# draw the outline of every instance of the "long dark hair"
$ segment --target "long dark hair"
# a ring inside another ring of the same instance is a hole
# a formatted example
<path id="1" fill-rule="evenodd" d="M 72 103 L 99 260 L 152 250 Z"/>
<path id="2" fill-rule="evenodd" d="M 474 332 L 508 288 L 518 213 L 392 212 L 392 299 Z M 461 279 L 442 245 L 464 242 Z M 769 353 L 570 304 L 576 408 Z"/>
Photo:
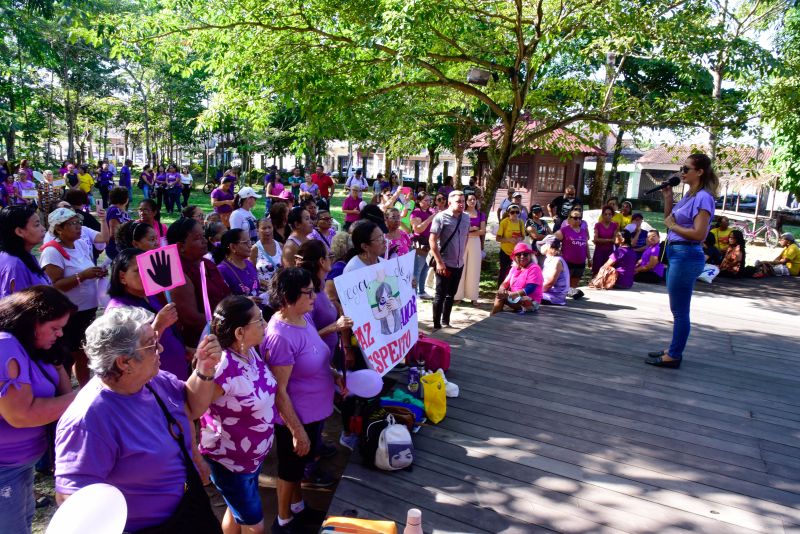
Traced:
<path id="1" fill-rule="evenodd" d="M 695 153 L 690 155 L 687 159 L 689 159 L 698 171 L 703 171 L 701 177 L 699 189 L 706 189 L 713 197 L 717 197 L 719 186 L 719 180 L 713 169 L 711 160 L 706 154 L 700 153 Z"/>
<path id="2" fill-rule="evenodd" d="M 26 267 L 30 271 L 40 276 L 44 276 L 44 272 L 33 255 L 25 249 L 25 242 L 14 230 L 26 227 L 31 217 L 38 216 L 36 208 L 30 205 L 17 205 L 7 207 L 0 210 L 0 250 L 18 258 Z"/>
<path id="3" fill-rule="evenodd" d="M 363 218 L 352 231 L 351 235 L 353 244 L 353 249 L 347 254 L 347 260 L 351 259 L 355 256 L 363 252 L 362 245 L 370 243 L 372 234 L 378 226 L 375 222 Z"/>
<path id="4" fill-rule="evenodd" d="M 241 239 L 241 234 L 243 234 L 244 230 L 240 228 L 234 228 L 225 232 L 222 237 L 219 246 L 212 251 L 212 258 L 215 264 L 221 263 L 227 256 L 229 254 L 231 245 L 235 243 Z"/>
<path id="5" fill-rule="evenodd" d="M 110 279 L 109 283 L 108 294 L 111 298 L 121 298 L 129 295 L 127 289 L 120 281 L 120 274 L 128 271 L 131 265 L 137 261 L 136 257 L 145 251 L 134 248 L 127 248 L 120 251 L 114 260 L 111 269 Z"/>
<path id="6" fill-rule="evenodd" d="M 152 226 L 145 222 L 129 221 L 119 226 L 115 234 L 115 238 L 118 249 L 135 248 L 133 241 L 139 241 L 145 237 Z"/>
<path id="7" fill-rule="evenodd" d="M 736 245 L 739 246 L 742 256 L 740 264 L 740 269 L 744 269 L 745 265 L 746 257 L 746 248 L 745 239 L 741 230 L 735 229 L 732 230 L 730 235 L 734 237 L 736 241 Z"/>
<path id="8" fill-rule="evenodd" d="M 12 334 L 24 348 L 31 359 L 51 363 L 57 365 L 62 363 L 66 354 L 65 348 L 58 339 L 51 349 L 45 350 L 37 349 L 35 345 L 36 325 L 59 319 L 78 310 L 77 308 L 63 293 L 51 286 L 36 285 L 14 293 L 0 300 L 0 331 Z"/>
<path id="9" fill-rule="evenodd" d="M 297 256 L 301 258 L 297 266 L 303 268 L 311 274 L 312 281 L 316 292 L 319 292 L 323 281 L 318 278 L 319 264 L 320 260 L 326 258 L 328 254 L 327 250 L 321 241 L 314 239 L 309 239 L 300 246 L 297 252 Z"/>
<path id="10" fill-rule="evenodd" d="M 228 348 L 233 346 L 236 340 L 235 332 L 237 328 L 244 327 L 251 321 L 249 315 L 256 304 L 250 298 L 239 295 L 231 295 L 226 297 L 216 306 L 211 323 L 211 332 L 216 335 L 220 344 L 224 348 Z"/>

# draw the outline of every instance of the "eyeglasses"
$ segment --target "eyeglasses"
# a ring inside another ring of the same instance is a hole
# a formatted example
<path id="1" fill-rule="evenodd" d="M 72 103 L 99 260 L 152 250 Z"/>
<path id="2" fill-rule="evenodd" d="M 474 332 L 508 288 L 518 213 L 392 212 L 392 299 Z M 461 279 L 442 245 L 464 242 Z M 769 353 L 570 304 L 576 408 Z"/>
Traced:
<path id="1" fill-rule="evenodd" d="M 685 165 L 680 168 L 681 173 L 685 174 L 689 172 L 690 171 L 695 170 L 695 169 Z"/>
<path id="2" fill-rule="evenodd" d="M 263 316 L 261 316 L 260 313 L 258 319 L 256 319 L 252 321 L 248 322 L 246 326 L 257 323 L 262 323 L 263 325 L 264 321 Z"/>
<path id="3" fill-rule="evenodd" d="M 80 220 L 78 219 L 74 220 L 65 221 L 64 226 L 81 226 L 82 224 Z"/>
<path id="4" fill-rule="evenodd" d="M 301 292 L 303 294 L 309 297 L 309 298 L 313 298 L 315 296 L 315 292 L 313 288 L 309 289 L 302 289 Z"/>
<path id="5" fill-rule="evenodd" d="M 515 254 L 515 257 L 528 257 L 532 254 L 528 252 L 523 252 L 521 253 Z"/>
<path id="6" fill-rule="evenodd" d="M 512 214 L 518 214 L 521 212 L 518 210 L 511 210 L 507 213 Z"/>
<path id="7" fill-rule="evenodd" d="M 158 347 L 160 346 L 159 339 L 159 333 L 155 330 L 153 338 L 151 338 L 152 343 L 144 346 L 139 347 L 138 350 L 145 351 L 152 351 L 157 354 L 159 352 Z"/>
<path id="8" fill-rule="evenodd" d="M 332 219 L 332 217 L 320 217 L 319 216 L 318 221 L 331 221 Z"/>

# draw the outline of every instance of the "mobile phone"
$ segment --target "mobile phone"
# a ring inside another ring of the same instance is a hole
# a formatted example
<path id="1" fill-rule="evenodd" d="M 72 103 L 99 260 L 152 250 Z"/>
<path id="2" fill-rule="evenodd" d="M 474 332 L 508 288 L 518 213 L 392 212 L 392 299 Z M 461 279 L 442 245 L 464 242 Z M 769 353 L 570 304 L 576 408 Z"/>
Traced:
<path id="1" fill-rule="evenodd" d="M 103 200 L 101 199 L 96 199 L 95 203 L 96 207 L 96 210 L 102 210 L 103 208 Z"/>
<path id="2" fill-rule="evenodd" d="M 402 194 L 407 195 L 411 193 L 411 188 L 407 186 L 403 187 L 401 189 Z"/>

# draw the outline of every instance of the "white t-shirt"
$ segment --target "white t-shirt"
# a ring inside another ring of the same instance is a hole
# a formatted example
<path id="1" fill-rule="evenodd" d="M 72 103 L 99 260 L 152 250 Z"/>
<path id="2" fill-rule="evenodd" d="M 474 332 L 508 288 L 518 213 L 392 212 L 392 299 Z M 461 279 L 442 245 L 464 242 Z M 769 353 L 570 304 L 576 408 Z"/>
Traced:
<path id="1" fill-rule="evenodd" d="M 185 175 L 181 173 L 180 177 L 182 185 L 191 185 L 193 181 L 191 174 L 185 174 Z"/>
<path id="2" fill-rule="evenodd" d="M 359 256 L 355 256 L 350 259 L 343 270 L 343 273 L 346 273 L 365 267 L 369 266 L 361 260 Z M 378 263 L 385 261 L 383 257 L 378 257 Z"/>
<path id="3" fill-rule="evenodd" d="M 357 178 L 354 176 L 350 176 L 352 177 L 348 178 L 345 185 L 349 188 L 353 185 L 360 185 L 362 191 L 368 188 L 368 183 L 367 179 L 363 177 Z"/>
<path id="4" fill-rule="evenodd" d="M 103 251 L 106 247 L 107 243 L 95 243 L 96 236 L 100 233 L 92 229 L 82 225 L 81 231 L 81 235 L 80 239 L 85 241 L 91 246 L 92 246 L 99 252 Z M 55 238 L 48 230 L 42 243 L 46 243 L 55 239 Z"/>
<path id="5" fill-rule="evenodd" d="M 249 211 L 243 208 L 239 208 L 232 212 L 229 220 L 230 228 L 233 229 L 239 228 L 245 231 L 250 239 L 253 241 L 257 240 L 257 222 L 255 216 Z"/>
<path id="6" fill-rule="evenodd" d="M 63 277 L 69 277 L 79 273 L 86 269 L 94 267 L 92 248 L 85 240 L 81 239 L 74 242 L 74 248 L 64 248 L 71 258 L 67 259 L 54 247 L 48 247 L 41 253 L 40 264 L 43 268 L 49 265 L 54 265 L 64 270 Z M 84 280 L 76 287 L 64 293 L 77 308 L 80 312 L 98 307 L 97 279 Z"/>

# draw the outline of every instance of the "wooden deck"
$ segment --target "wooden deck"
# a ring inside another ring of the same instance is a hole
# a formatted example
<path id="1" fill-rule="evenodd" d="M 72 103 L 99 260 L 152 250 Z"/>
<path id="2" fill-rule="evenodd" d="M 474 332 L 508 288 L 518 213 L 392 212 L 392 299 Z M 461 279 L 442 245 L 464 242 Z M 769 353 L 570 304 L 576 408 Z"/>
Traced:
<path id="1" fill-rule="evenodd" d="M 449 400 L 446 420 L 435 426 L 427 426 L 415 435 L 416 458 L 412 471 L 389 473 L 365 469 L 354 454 L 328 511 L 331 515 L 357 509 L 359 517 L 392 519 L 402 526 L 408 507 L 422 508 L 425 532 L 711 532 L 800 532 L 800 333 L 799 279 L 722 282 L 699 287 L 693 302 L 693 330 L 681 370 L 658 369 L 642 364 L 645 352 L 666 347 L 672 328 L 665 288 L 637 284 L 631 291 L 586 291 L 588 299 L 560 308 L 544 308 L 538 315 L 521 317 L 506 313 L 479 322 L 449 338 L 453 348 L 453 365 L 447 377 L 460 386 L 461 397 Z"/>

